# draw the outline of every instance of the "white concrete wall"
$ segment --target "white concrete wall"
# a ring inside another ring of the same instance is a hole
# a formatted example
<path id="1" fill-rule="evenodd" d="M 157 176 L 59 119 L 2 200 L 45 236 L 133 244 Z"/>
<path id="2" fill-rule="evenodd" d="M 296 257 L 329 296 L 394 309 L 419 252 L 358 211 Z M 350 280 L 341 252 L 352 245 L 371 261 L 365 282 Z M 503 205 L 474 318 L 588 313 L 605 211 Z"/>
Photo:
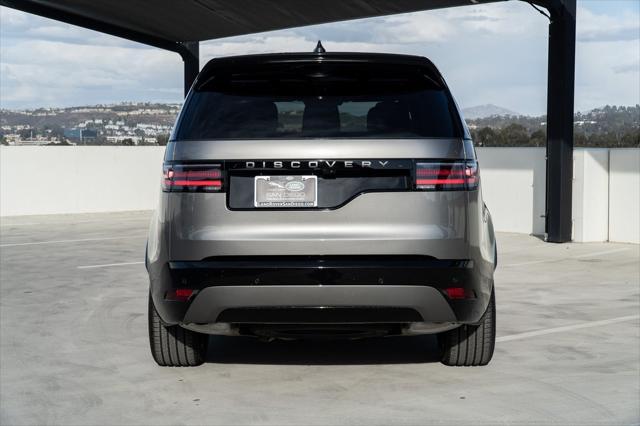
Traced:
<path id="1" fill-rule="evenodd" d="M 138 210 L 155 209 L 159 192 L 163 147 L 4 147 L 0 148 L 0 216 Z M 615 241 L 640 243 L 640 149 L 576 149 L 574 153 L 574 172 L 573 205 L 574 237 L 575 241 Z M 484 199 L 492 214 L 496 230 L 539 235 L 544 234 L 545 182 L 545 148 L 477 148 Z"/>
<path id="2" fill-rule="evenodd" d="M 496 231 L 523 233 L 540 235 L 544 233 L 545 223 L 544 217 L 545 211 L 545 183 L 546 179 L 545 164 L 545 148 L 476 148 L 482 183 L 483 198 L 492 216 Z"/>
<path id="3" fill-rule="evenodd" d="M 10 147 L 2 146 L 0 150 L 0 216 L 139 210 L 155 208 L 160 187 L 161 169 L 164 147 L 118 147 L 84 146 L 54 147 L 50 146 Z"/>
<path id="4" fill-rule="evenodd" d="M 572 199 L 573 233 L 573 240 L 579 242 L 608 241 L 609 199 L 609 149 L 583 149 L 579 148 L 574 150 L 574 161 Z"/>
<path id="5" fill-rule="evenodd" d="M 610 151 L 609 172 L 609 241 L 640 243 L 640 149 L 616 149 Z"/>

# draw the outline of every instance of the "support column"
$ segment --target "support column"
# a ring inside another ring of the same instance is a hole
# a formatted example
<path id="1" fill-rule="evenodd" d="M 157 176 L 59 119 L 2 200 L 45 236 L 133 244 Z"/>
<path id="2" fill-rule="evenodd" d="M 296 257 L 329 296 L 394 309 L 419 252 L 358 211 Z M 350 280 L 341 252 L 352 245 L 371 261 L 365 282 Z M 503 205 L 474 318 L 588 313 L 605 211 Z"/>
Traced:
<path id="1" fill-rule="evenodd" d="M 182 42 L 181 44 L 184 48 L 180 53 L 184 63 L 184 96 L 186 96 L 197 76 L 199 72 L 199 41 L 193 42 Z"/>
<path id="2" fill-rule="evenodd" d="M 576 18 L 576 0 L 559 0 L 554 7 L 548 9 L 552 18 L 549 27 L 547 116 L 546 175 L 546 223 L 547 241 L 560 243 L 572 241 L 572 197 L 574 97 Z"/>

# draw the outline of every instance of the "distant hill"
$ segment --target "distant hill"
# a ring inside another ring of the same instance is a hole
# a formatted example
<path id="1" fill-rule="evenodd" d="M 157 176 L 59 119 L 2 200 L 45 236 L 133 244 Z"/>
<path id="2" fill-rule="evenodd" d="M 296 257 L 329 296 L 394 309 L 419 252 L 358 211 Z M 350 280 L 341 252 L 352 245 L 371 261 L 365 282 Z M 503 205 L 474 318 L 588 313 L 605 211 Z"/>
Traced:
<path id="1" fill-rule="evenodd" d="M 498 106 L 491 104 L 486 104 L 462 109 L 463 114 L 466 119 L 475 119 L 486 118 L 494 116 L 517 116 L 522 115 L 511 110 Z"/>
<path id="2" fill-rule="evenodd" d="M 102 120 L 103 124 L 123 120 L 128 126 L 139 123 L 173 125 L 181 105 L 176 103 L 124 102 L 119 104 L 101 105 L 92 105 L 71 107 L 49 108 L 41 108 L 29 110 L 16 110 L 0 109 L 0 126 L 16 126 L 20 125 L 36 129 L 56 127 L 71 128 L 90 120 Z"/>
<path id="3" fill-rule="evenodd" d="M 577 112 L 574 116 L 574 145 L 578 147 L 640 147 L 640 105 L 633 106 L 606 106 L 585 112 Z M 492 116 L 481 118 L 474 118 L 465 117 L 474 141 L 477 146 L 544 146 L 546 142 L 546 116 L 533 117 L 529 116 Z"/>

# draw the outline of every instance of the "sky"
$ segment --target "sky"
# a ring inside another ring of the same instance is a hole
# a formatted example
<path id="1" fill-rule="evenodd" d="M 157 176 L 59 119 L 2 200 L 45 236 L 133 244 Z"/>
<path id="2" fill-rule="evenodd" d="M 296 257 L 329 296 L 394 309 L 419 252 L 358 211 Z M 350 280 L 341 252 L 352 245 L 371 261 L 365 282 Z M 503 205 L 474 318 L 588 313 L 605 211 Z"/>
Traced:
<path id="1" fill-rule="evenodd" d="M 442 72 L 458 102 L 463 108 L 486 104 L 494 104 L 522 114 L 542 115 L 546 109 L 548 20 L 524 1 L 509 1 L 502 3 L 469 6 L 305 27 L 209 41 L 200 44 L 201 66 L 213 57 L 268 52 L 312 51 L 319 38 L 328 51 L 350 51 L 404 53 L 425 56 L 431 59 Z M 0 107 L 14 109 L 105 104 L 127 101 L 178 102 L 182 100 L 182 61 L 177 54 L 6 8 L 0 6 Z M 640 103 L 640 0 L 578 0 L 577 23 L 575 111 L 585 111 L 606 105 L 635 105 Z"/>

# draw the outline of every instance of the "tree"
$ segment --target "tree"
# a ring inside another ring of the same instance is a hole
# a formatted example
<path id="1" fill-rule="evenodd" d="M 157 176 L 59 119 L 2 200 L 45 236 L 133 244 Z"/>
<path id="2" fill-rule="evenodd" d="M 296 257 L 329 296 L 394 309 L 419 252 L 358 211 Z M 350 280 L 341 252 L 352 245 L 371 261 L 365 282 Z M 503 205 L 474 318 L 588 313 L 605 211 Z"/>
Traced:
<path id="1" fill-rule="evenodd" d="M 543 146 L 545 146 L 546 142 L 546 134 L 545 132 L 541 130 L 536 130 L 538 131 L 533 132 L 530 137 L 530 145 L 538 147 Z"/>
<path id="2" fill-rule="evenodd" d="M 69 146 L 71 145 L 68 141 L 64 140 L 58 143 L 54 142 L 50 142 L 45 145 L 49 146 Z"/>
<path id="3" fill-rule="evenodd" d="M 64 136 L 64 130 L 60 125 L 56 124 L 48 124 L 44 126 L 44 130 L 49 132 L 49 135 L 60 140 L 63 140 Z"/>
<path id="4" fill-rule="evenodd" d="M 588 143 L 588 139 L 584 132 L 580 131 L 581 132 L 574 132 L 574 146 L 582 147 L 587 146 Z"/>
<path id="5" fill-rule="evenodd" d="M 488 127 L 484 127 L 477 132 L 477 137 L 475 141 L 479 146 L 488 146 L 495 145 L 497 141 L 497 134 L 492 128 Z"/>
<path id="6" fill-rule="evenodd" d="M 166 146 L 168 142 L 169 136 L 168 134 L 161 134 L 157 135 L 157 144 L 161 146 Z"/>
<path id="7" fill-rule="evenodd" d="M 621 139 L 620 144 L 623 147 L 632 147 L 636 148 L 640 147 L 640 129 L 635 129 L 624 134 Z"/>
<path id="8" fill-rule="evenodd" d="M 512 123 L 505 127 L 501 132 L 501 139 L 505 146 L 527 146 L 529 143 L 529 135 L 526 128 L 522 124 Z"/>

